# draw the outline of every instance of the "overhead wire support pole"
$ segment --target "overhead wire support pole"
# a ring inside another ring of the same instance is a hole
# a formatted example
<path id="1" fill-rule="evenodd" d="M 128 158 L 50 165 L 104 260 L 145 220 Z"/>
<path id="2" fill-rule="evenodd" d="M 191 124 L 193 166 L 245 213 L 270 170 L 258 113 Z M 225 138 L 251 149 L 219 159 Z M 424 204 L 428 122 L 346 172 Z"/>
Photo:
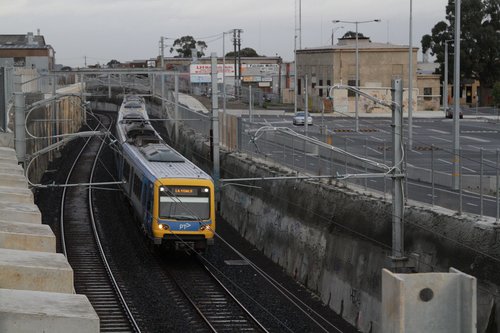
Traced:
<path id="1" fill-rule="evenodd" d="M 397 265 L 397 261 L 405 260 L 404 255 L 404 227 L 403 220 L 403 181 L 404 177 L 403 172 L 403 148 L 402 139 L 403 135 L 402 130 L 402 79 L 395 79 L 392 83 L 392 91 L 393 109 L 392 116 L 393 162 L 393 181 L 392 226 L 392 261 Z"/>
<path id="2" fill-rule="evenodd" d="M 218 203 L 220 194 L 219 187 L 220 170 L 219 151 L 219 128 L 218 105 L 218 100 L 217 77 L 217 57 L 216 53 L 211 53 L 211 73 L 212 95 L 212 125 L 213 147 L 213 176 L 215 185 L 216 193 L 216 200 Z"/>
<path id="3" fill-rule="evenodd" d="M 161 85 L 162 109 L 162 114 L 161 112 L 162 116 L 164 112 L 164 74 L 163 72 L 165 68 L 164 63 L 164 38 L 162 35 L 160 42 L 160 46 L 161 56 L 160 60 L 161 70 L 160 78 L 161 78 Z"/>
<path id="4" fill-rule="evenodd" d="M 404 267 L 408 258 L 404 257 L 404 211 L 403 180 L 405 177 L 405 171 L 403 170 L 404 150 L 402 142 L 403 135 L 402 116 L 402 101 L 403 87 L 401 79 L 392 80 L 392 102 L 389 103 L 383 100 L 378 99 L 351 86 L 337 85 L 330 87 L 330 95 L 331 97 L 334 89 L 346 89 L 359 92 L 359 94 L 375 102 L 388 107 L 391 107 L 392 111 L 393 164 L 391 169 L 393 181 L 392 210 L 392 253 L 391 257 L 394 267 Z"/>

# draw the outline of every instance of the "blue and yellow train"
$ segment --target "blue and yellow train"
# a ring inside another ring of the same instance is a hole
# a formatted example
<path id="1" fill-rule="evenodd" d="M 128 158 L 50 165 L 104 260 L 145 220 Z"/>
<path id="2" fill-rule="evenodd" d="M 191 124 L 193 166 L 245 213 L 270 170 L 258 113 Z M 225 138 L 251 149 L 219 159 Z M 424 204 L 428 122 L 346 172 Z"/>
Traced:
<path id="1" fill-rule="evenodd" d="M 123 191 L 130 203 L 135 216 L 141 228 L 151 243 L 175 250 L 194 250 L 201 253 L 214 242 L 215 220 L 215 207 L 214 186 L 212 178 L 197 166 L 166 144 L 152 126 L 147 114 L 145 100 L 139 96 L 131 95 L 125 97 L 119 110 L 116 126 L 116 135 L 120 145 L 121 154 L 117 154 L 118 175 L 123 181 Z"/>

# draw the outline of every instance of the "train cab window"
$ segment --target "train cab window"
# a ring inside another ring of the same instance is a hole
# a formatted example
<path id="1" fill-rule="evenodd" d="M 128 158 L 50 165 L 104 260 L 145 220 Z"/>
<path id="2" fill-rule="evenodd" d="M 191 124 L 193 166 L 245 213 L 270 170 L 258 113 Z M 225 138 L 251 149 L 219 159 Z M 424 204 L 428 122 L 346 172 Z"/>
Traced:
<path id="1" fill-rule="evenodd" d="M 182 220 L 206 220 L 210 218 L 210 189 L 207 187 L 185 186 L 160 186 L 160 203 L 159 212 L 160 218 Z"/>

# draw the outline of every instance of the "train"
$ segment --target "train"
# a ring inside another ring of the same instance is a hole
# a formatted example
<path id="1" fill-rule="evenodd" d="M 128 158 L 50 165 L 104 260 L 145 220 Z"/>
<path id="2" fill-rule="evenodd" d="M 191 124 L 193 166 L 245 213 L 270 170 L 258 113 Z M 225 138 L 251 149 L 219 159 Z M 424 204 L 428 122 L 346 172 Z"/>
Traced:
<path id="1" fill-rule="evenodd" d="M 133 213 L 148 242 L 155 247 L 162 247 L 168 250 L 205 252 L 214 242 L 214 235 L 216 225 L 214 183 L 212 178 L 200 168 L 167 144 L 154 128 L 148 115 L 144 97 L 137 95 L 125 95 L 119 110 L 115 127 L 118 146 L 115 159 L 119 178 L 122 182 L 122 191 L 128 200 Z"/>

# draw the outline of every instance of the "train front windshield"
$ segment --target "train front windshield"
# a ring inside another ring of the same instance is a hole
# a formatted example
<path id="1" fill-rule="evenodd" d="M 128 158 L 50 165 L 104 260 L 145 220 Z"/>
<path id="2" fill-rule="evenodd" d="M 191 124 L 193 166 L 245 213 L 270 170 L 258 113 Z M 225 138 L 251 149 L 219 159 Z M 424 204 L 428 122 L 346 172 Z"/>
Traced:
<path id="1" fill-rule="evenodd" d="M 206 220 L 210 218 L 210 189 L 207 187 L 183 186 L 160 186 L 160 198 L 159 217 L 163 219 L 188 220 Z"/>

